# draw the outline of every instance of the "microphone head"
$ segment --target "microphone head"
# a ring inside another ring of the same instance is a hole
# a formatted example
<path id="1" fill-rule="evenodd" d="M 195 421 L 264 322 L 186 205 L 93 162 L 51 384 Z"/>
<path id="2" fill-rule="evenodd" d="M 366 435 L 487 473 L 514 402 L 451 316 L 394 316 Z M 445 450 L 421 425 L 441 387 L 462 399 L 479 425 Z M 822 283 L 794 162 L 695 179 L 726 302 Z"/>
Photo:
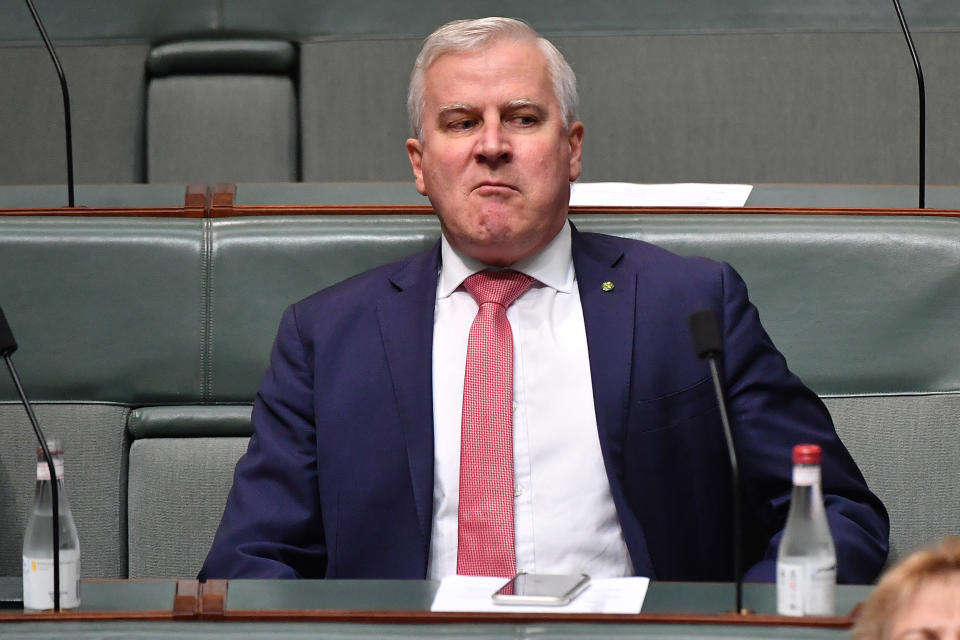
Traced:
<path id="1" fill-rule="evenodd" d="M 719 357 L 723 352 L 723 342 L 719 327 L 713 310 L 708 308 L 693 312 L 689 317 L 689 322 L 694 348 L 698 358 L 702 359 Z"/>
<path id="2" fill-rule="evenodd" d="M 18 347 L 8 323 L 1 308 L 0 309 L 0 357 L 11 355 Z"/>

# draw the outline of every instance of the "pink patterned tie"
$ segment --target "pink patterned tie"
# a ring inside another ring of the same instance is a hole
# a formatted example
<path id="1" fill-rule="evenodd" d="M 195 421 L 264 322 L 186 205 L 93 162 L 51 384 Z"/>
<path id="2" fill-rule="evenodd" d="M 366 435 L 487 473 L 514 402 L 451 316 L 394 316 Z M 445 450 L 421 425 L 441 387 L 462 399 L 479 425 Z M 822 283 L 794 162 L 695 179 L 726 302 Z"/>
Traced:
<path id="1" fill-rule="evenodd" d="M 533 278 L 515 271 L 505 270 L 472 274 L 462 284 L 480 306 L 469 332 L 463 400 L 459 497 L 457 574 L 466 575 L 512 577 L 516 571 L 514 536 L 513 425 L 513 340 L 506 309 L 534 283 Z"/>

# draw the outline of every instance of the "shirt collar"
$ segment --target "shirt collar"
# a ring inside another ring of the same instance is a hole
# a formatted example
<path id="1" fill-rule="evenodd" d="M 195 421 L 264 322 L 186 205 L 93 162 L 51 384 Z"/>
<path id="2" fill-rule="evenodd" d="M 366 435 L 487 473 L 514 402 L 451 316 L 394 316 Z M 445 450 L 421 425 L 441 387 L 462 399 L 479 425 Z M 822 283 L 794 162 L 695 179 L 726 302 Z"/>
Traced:
<path id="1" fill-rule="evenodd" d="M 568 221 L 548 244 L 538 252 L 516 262 L 508 267 L 532 277 L 542 284 L 563 293 L 572 293 L 574 281 L 574 270 L 572 257 L 570 225 Z M 449 297 L 469 275 L 491 267 L 458 251 L 449 244 L 446 237 L 441 237 L 441 266 L 437 292 L 438 298 Z"/>

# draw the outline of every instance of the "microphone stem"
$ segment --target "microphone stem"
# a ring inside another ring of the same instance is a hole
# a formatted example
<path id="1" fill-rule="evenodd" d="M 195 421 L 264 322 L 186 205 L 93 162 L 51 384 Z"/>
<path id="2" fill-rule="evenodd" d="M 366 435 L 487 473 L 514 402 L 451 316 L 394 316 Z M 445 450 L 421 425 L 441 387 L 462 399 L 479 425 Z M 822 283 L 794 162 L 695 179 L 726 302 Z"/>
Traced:
<path id="1" fill-rule="evenodd" d="M 52 60 L 59 78 L 64 106 L 64 117 L 66 144 L 67 183 L 68 193 L 68 207 L 75 207 L 74 188 L 74 175 L 73 160 L 71 114 L 68 88 L 66 78 L 54 49 L 32 0 L 25 0 L 34 21 L 37 26 L 45 46 Z"/>
<path id="2" fill-rule="evenodd" d="M 741 531 L 741 504 L 739 470 L 731 429 L 726 409 L 725 400 L 715 357 L 707 357 L 712 377 L 725 438 L 730 462 L 733 511 L 732 537 L 734 572 L 736 595 L 736 604 L 735 613 L 740 614 L 744 612 L 742 600 L 743 576 L 742 566 Z"/>
<path id="3" fill-rule="evenodd" d="M 903 13 L 899 0 L 892 0 L 912 58 L 918 80 L 919 100 L 919 208 L 925 208 L 925 90 L 922 69 L 912 38 L 911 34 Z"/>
<path id="4" fill-rule="evenodd" d="M 53 542 L 53 594 L 54 610 L 60 612 L 60 556 L 59 497 L 58 482 L 52 456 L 50 452 L 44 435 L 30 403 L 27 398 L 14 365 L 9 355 L 4 353 L 3 357 L 22 403 L 38 440 L 50 473 L 51 484 Z"/>

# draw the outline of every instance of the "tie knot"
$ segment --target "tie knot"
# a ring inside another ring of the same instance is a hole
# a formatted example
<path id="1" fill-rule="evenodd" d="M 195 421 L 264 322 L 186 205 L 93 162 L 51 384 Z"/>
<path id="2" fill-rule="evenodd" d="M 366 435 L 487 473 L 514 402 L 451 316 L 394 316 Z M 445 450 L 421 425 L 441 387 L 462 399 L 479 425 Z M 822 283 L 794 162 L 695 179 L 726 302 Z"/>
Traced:
<path id="1" fill-rule="evenodd" d="M 464 280 L 463 286 L 480 306 L 490 301 L 501 305 L 505 308 L 509 307 L 512 303 L 531 287 L 534 281 L 532 277 L 513 270 L 501 270 L 497 271 L 484 271 L 473 274 Z"/>

